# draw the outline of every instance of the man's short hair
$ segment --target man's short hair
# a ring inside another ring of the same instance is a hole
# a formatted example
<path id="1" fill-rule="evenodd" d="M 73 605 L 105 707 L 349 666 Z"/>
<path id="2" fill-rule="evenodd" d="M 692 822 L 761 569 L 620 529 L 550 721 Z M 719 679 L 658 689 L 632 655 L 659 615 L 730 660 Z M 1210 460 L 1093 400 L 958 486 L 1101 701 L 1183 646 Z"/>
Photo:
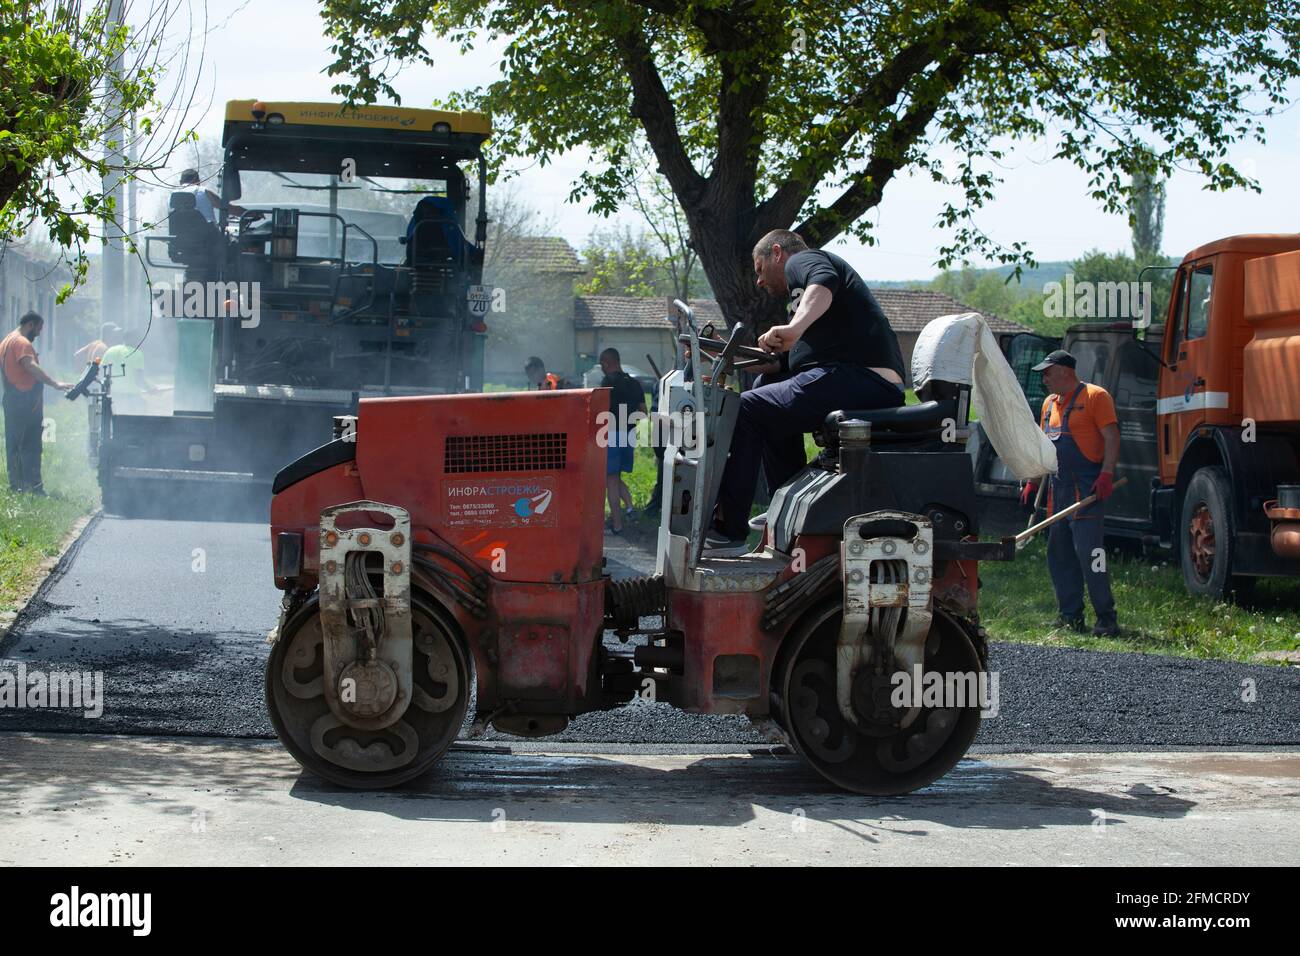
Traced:
<path id="1" fill-rule="evenodd" d="M 769 231 L 754 247 L 753 256 L 760 256 L 765 257 L 771 254 L 773 247 L 778 245 L 788 254 L 793 254 L 809 248 L 803 238 L 793 231 L 782 229 Z"/>
<path id="2" fill-rule="evenodd" d="M 197 169 L 189 168 L 182 171 L 180 175 L 180 182 L 182 185 L 199 183 L 200 179 Z"/>
<path id="3" fill-rule="evenodd" d="M 612 347 L 609 347 L 600 352 L 599 359 L 611 358 L 614 362 L 622 364 L 620 354 L 616 348 Z"/>
<path id="4" fill-rule="evenodd" d="M 544 362 L 539 356 L 532 356 L 527 361 L 524 367 L 526 371 L 539 368 L 544 368 Z"/>
<path id="5" fill-rule="evenodd" d="M 19 327 L 31 323 L 35 323 L 43 325 L 45 320 L 41 315 L 33 311 L 29 311 L 21 317 L 18 323 Z"/>

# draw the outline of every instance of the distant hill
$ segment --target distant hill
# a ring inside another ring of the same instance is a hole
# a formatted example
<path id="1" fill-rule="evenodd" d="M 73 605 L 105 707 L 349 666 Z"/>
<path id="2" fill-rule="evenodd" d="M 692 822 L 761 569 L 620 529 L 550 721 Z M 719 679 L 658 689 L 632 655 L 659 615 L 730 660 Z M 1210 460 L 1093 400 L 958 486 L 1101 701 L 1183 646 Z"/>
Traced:
<path id="1" fill-rule="evenodd" d="M 1021 289 L 1039 291 L 1046 282 L 1059 281 L 1071 270 L 1071 261 L 1039 262 L 1036 269 L 1022 269 L 1019 285 Z M 932 280 L 867 280 L 869 286 L 883 288 L 927 288 Z M 1013 266 L 1000 266 L 991 268 L 973 269 L 972 272 L 978 277 L 988 273 L 993 273 L 1005 278 L 1015 270 Z"/>
<path id="2" fill-rule="evenodd" d="M 1027 291 L 1040 292 L 1046 283 L 1063 281 L 1065 274 L 1072 272 L 1072 260 L 1040 262 L 1035 269 L 1022 269 L 1019 285 L 1019 289 Z M 931 280 L 868 280 L 868 286 L 882 288 L 928 288 Z M 999 275 L 1004 279 L 1014 271 L 1014 267 L 1009 265 L 971 270 L 977 278 L 990 273 Z M 1180 259 L 1170 258 L 1168 264 L 1177 265 Z M 1017 288 L 1014 282 L 1012 288 Z"/>

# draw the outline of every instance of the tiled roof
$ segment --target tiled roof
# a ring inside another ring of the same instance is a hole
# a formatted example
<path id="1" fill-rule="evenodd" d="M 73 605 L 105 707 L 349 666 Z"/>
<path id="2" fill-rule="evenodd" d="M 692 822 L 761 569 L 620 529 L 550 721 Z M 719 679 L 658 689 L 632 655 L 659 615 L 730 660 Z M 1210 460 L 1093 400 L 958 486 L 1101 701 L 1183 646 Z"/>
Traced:
<path id="1" fill-rule="evenodd" d="M 508 258 L 512 261 L 527 266 L 536 273 L 565 274 L 580 274 L 586 271 L 573 247 L 563 237 L 540 236 L 536 237 L 510 237 Z M 491 239 L 484 253 L 486 260 L 492 262 Z"/>
<path id="2" fill-rule="evenodd" d="M 945 294 L 928 290 L 920 290 L 885 288 L 876 288 L 871 290 L 895 332 L 920 332 L 930 321 L 941 316 L 979 311 Z M 1028 327 L 987 313 L 981 313 L 994 333 L 1031 331 Z"/>
<path id="3" fill-rule="evenodd" d="M 574 324 L 577 329 L 606 328 L 632 328 L 674 330 L 674 323 L 669 317 L 669 304 L 666 298 L 594 295 L 578 297 L 575 301 Z M 721 329 L 723 325 L 721 312 L 715 300 L 693 299 L 690 302 L 699 328 L 711 321 Z"/>
<path id="4" fill-rule="evenodd" d="M 600 328 L 672 328 L 666 299 L 617 296 L 582 296 L 575 300 L 575 327 L 579 329 Z M 885 288 L 871 290 L 895 332 L 919 332 L 932 320 L 941 316 L 978 311 L 947 295 L 933 291 Z M 723 325 L 721 312 L 715 300 L 691 300 L 699 326 L 711 321 L 721 329 Z M 990 314 L 983 315 L 994 333 L 1030 331 L 1026 326 Z"/>

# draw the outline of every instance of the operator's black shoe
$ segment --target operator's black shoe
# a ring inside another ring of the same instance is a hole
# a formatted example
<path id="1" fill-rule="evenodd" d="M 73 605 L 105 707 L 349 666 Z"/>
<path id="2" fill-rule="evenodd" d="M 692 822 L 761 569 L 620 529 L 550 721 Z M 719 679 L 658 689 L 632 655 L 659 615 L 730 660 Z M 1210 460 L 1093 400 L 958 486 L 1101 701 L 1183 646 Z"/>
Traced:
<path id="1" fill-rule="evenodd" d="M 1079 633 L 1083 633 L 1087 630 L 1085 622 L 1083 617 L 1071 618 L 1064 615 L 1058 615 L 1053 626 L 1057 628 L 1065 627 L 1074 632 Z"/>
<path id="2" fill-rule="evenodd" d="M 1118 637 L 1120 633 L 1120 629 L 1117 622 L 1099 622 L 1092 628 L 1091 634 L 1094 636 Z"/>
<path id="3" fill-rule="evenodd" d="M 730 539 L 720 532 L 713 529 L 706 535 L 702 557 L 709 558 L 737 557 L 748 553 L 750 549 L 746 539 Z"/>

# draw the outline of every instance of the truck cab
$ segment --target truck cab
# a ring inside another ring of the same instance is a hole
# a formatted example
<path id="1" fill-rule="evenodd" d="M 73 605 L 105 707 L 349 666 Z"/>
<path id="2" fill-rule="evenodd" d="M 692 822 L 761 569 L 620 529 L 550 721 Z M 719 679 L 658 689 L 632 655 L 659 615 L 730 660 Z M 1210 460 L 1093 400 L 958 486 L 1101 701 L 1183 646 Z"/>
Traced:
<path id="1" fill-rule="evenodd" d="M 1178 551 L 1188 591 L 1222 599 L 1247 592 L 1257 577 L 1300 575 L 1300 549 L 1293 544 L 1300 507 L 1300 378 L 1300 235 L 1245 235 L 1218 240 L 1188 252 L 1179 267 L 1170 300 L 1156 401 L 1156 426 L 1159 472 L 1152 489 L 1152 523 L 1157 536 Z"/>

